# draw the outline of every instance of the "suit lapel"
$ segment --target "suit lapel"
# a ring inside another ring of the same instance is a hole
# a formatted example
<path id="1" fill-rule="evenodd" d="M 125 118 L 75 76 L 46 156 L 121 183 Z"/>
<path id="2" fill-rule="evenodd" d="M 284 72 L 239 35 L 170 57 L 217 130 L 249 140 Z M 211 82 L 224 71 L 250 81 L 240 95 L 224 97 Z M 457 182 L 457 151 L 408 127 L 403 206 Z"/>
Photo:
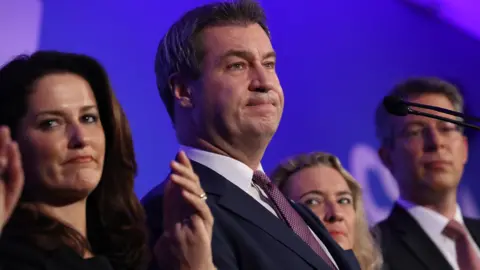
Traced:
<path id="1" fill-rule="evenodd" d="M 307 224 L 323 243 L 324 244 L 335 261 L 339 269 L 361 269 L 355 256 L 351 250 L 347 251 L 343 250 L 331 236 L 316 215 L 307 207 L 303 205 L 299 204 L 292 203 L 292 205 L 302 217 L 306 222 Z M 351 255 L 350 258 L 346 258 L 346 255 Z"/>
<path id="2" fill-rule="evenodd" d="M 464 217 L 464 223 L 476 244 L 480 247 L 480 220 Z"/>
<path id="3" fill-rule="evenodd" d="M 199 175 L 203 189 L 209 194 L 220 196 L 219 197 L 217 204 L 227 210 L 259 228 L 298 255 L 315 268 L 321 267 L 327 269 L 327 264 L 287 226 L 249 195 L 223 177 L 212 170 L 196 162 L 192 162 L 195 172 Z"/>
<path id="4" fill-rule="evenodd" d="M 419 261 L 423 263 L 426 269 L 452 269 L 450 265 L 441 252 L 410 214 L 398 204 L 396 203 L 388 220 L 388 221 L 396 231 L 398 235 L 412 255 Z M 400 259 L 402 257 L 398 254 Z"/>

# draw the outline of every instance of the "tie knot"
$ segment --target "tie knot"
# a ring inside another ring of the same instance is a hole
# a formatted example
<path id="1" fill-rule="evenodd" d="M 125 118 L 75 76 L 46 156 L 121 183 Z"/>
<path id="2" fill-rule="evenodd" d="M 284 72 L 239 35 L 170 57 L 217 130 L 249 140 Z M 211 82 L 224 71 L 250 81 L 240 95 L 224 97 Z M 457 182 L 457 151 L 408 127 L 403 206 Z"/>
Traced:
<path id="1" fill-rule="evenodd" d="M 269 178 L 264 172 L 258 170 L 256 171 L 255 171 L 253 175 L 253 179 L 252 179 L 254 183 L 263 188 L 269 187 L 271 184 L 271 182 Z"/>
<path id="2" fill-rule="evenodd" d="M 446 226 L 443 231 L 443 234 L 450 238 L 454 240 L 456 240 L 460 237 L 465 237 L 466 235 L 466 231 L 463 225 L 458 222 L 454 220 L 450 220 L 448 224 Z"/>

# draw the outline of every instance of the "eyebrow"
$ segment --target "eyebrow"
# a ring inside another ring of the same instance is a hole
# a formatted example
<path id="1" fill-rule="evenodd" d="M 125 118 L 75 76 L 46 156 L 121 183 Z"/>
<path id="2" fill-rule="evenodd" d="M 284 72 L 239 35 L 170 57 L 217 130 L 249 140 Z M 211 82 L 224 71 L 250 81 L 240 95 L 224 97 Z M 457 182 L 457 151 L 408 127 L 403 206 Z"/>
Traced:
<path id="1" fill-rule="evenodd" d="M 323 196 L 325 196 L 325 193 L 321 191 L 317 190 L 313 190 L 305 193 L 300 196 L 299 199 L 301 199 L 306 196 L 309 195 L 313 194 Z M 352 193 L 352 192 L 345 190 L 334 193 L 337 196 L 342 196 L 346 195 L 353 196 Z"/>
<path id="2" fill-rule="evenodd" d="M 417 120 L 413 121 L 412 121 L 405 123 L 400 132 L 404 132 L 413 127 L 423 127 L 428 126 L 428 124 L 424 122 Z M 439 120 L 435 122 L 435 126 L 455 125 L 455 124 L 442 121 Z"/>
<path id="3" fill-rule="evenodd" d="M 49 115 L 62 116 L 66 114 L 63 111 L 59 110 L 47 110 L 43 111 L 37 112 L 35 116 L 36 118 L 43 115 Z M 85 112 L 93 109 L 97 109 L 97 106 L 95 105 L 89 105 L 81 107 L 81 112 Z"/>
<path id="4" fill-rule="evenodd" d="M 220 57 L 220 61 L 222 61 L 227 58 L 230 57 L 234 56 L 248 60 L 251 60 L 255 58 L 252 52 L 245 50 L 230 50 L 226 52 Z M 276 58 L 276 52 L 272 51 L 268 52 L 262 56 L 262 59 L 272 58 Z"/>

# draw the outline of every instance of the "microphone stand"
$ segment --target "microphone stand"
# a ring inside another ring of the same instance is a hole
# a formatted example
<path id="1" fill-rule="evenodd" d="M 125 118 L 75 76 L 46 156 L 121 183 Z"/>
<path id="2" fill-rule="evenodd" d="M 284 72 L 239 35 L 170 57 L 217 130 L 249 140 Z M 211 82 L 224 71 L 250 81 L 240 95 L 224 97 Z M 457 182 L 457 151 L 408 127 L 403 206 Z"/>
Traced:
<path id="1" fill-rule="evenodd" d="M 409 107 L 408 109 L 408 113 L 413 115 L 417 115 L 431 118 L 443 121 L 452 123 L 457 125 L 474 129 L 479 130 L 480 130 L 480 126 L 475 125 L 471 124 L 465 122 L 452 119 L 427 113 L 421 112 L 414 110 Z"/>
<path id="2" fill-rule="evenodd" d="M 409 102 L 399 99 L 398 101 L 402 106 L 406 106 L 408 114 L 417 115 L 431 118 L 443 121 L 448 122 L 461 126 L 471 128 L 476 130 L 480 130 L 480 126 L 464 122 L 468 120 L 476 122 L 480 122 L 480 118 L 478 117 L 469 116 L 459 112 L 439 107 L 428 105 L 417 103 Z M 463 118 L 463 121 L 461 121 L 444 117 L 435 115 L 428 113 L 418 111 L 411 108 L 412 107 L 416 107 L 431 110 L 450 115 L 458 117 Z"/>

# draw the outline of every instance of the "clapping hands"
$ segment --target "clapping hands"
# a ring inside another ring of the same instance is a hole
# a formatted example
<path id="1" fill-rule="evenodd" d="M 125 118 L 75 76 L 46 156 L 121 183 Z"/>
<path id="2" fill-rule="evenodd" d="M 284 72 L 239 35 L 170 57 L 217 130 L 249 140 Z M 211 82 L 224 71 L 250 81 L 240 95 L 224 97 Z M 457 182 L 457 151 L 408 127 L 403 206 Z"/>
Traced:
<path id="1" fill-rule="evenodd" d="M 11 139 L 10 130 L 6 127 L 0 127 L 0 232 L 7 222 L 16 206 L 22 192 L 24 183 L 24 176 L 18 144 Z"/>
<path id="2" fill-rule="evenodd" d="M 185 153 L 181 151 L 177 156 L 176 160 L 171 162 L 170 166 L 172 171 L 167 180 L 164 197 L 164 233 L 155 246 L 155 255 L 160 266 L 164 268 L 167 263 L 172 269 L 193 270 L 210 270 L 215 269 L 212 259 L 211 246 L 213 223 L 213 217 L 209 208 L 206 202 L 207 197 L 200 185 L 199 178 L 194 172 L 191 164 Z"/>

